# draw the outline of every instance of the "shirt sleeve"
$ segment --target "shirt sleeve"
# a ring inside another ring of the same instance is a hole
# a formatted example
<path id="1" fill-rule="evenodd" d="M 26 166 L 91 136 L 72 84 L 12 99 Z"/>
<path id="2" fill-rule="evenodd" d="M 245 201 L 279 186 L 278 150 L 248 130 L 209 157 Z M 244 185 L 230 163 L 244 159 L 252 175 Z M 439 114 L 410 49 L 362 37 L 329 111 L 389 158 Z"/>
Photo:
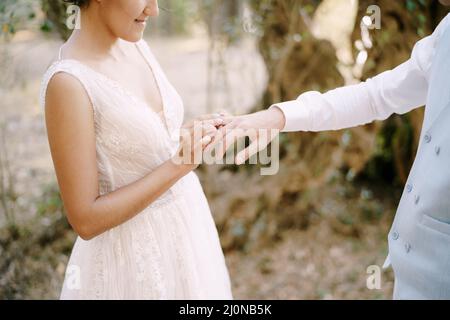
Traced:
<path id="1" fill-rule="evenodd" d="M 437 40 L 442 31 L 447 16 L 432 34 L 418 41 L 413 48 L 410 59 L 393 69 L 382 73 L 359 84 L 342 87 L 323 93 L 312 91 L 303 93 L 295 100 L 274 104 L 270 108 L 278 107 L 284 113 L 286 121 L 282 132 L 297 131 L 312 131 L 335 130 L 361 125 L 377 120 L 384 120 L 394 113 L 403 114 L 425 104 L 427 96 L 429 73 Z"/>

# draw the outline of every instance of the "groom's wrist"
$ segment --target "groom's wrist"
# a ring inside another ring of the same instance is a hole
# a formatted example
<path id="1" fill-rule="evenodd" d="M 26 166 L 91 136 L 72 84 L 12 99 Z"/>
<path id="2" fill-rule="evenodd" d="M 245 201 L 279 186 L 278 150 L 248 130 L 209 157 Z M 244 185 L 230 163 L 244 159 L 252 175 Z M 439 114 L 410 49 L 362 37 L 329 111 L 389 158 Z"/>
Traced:
<path id="1" fill-rule="evenodd" d="M 284 128 L 286 123 L 286 119 L 283 111 L 276 105 L 272 105 L 267 111 L 269 120 L 271 123 L 271 128 L 280 130 L 281 132 Z"/>

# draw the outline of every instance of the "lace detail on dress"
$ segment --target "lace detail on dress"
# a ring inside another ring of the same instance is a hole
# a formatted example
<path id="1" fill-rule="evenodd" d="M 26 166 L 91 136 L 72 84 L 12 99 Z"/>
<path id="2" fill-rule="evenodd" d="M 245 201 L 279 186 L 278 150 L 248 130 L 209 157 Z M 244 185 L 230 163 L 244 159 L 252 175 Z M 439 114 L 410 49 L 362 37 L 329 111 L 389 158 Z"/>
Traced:
<path id="1" fill-rule="evenodd" d="M 153 230 L 145 230 L 143 227 L 144 224 L 140 224 L 138 233 L 132 233 L 134 254 L 135 256 L 138 269 L 137 272 L 137 281 L 141 283 L 143 287 L 143 294 L 145 298 L 152 299 L 167 299 L 167 291 L 164 285 L 164 281 L 161 262 L 162 260 L 161 253 L 157 244 L 157 240 L 154 236 Z M 152 226 L 149 222 L 146 226 Z"/>
<path id="2" fill-rule="evenodd" d="M 128 158 L 132 159 L 134 155 L 138 153 L 142 147 L 140 144 L 129 141 L 124 136 L 117 133 L 113 133 L 106 136 L 101 135 L 97 137 L 97 141 L 105 146 L 105 147 L 114 149 L 118 151 Z"/>
<path id="3" fill-rule="evenodd" d="M 92 293 L 88 295 L 97 299 L 101 299 L 105 296 L 104 293 L 105 277 L 106 279 L 105 270 L 105 266 L 104 259 L 105 259 L 103 251 L 104 250 L 99 243 L 98 243 L 95 249 L 95 253 L 93 259 L 94 259 L 93 263 L 94 277 L 92 284 L 86 284 Z"/>

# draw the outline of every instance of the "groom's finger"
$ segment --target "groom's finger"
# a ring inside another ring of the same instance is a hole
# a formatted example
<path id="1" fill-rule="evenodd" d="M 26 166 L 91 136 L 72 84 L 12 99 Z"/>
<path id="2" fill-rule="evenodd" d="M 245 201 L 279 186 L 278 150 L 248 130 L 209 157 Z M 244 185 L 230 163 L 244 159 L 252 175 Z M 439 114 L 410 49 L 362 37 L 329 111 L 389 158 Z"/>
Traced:
<path id="1" fill-rule="evenodd" d="M 265 149 L 270 142 L 270 141 L 265 139 L 259 136 L 255 139 L 254 139 L 248 147 L 238 153 L 235 159 L 235 163 L 238 165 L 242 164 L 248 160 L 249 158 Z"/>
<path id="2" fill-rule="evenodd" d="M 221 118 L 223 122 L 223 126 L 224 124 L 225 126 L 229 124 L 234 120 L 237 118 L 234 116 L 225 116 L 221 117 Z"/>
<path id="3" fill-rule="evenodd" d="M 254 139 L 248 147 L 238 153 L 235 159 L 235 161 L 236 165 L 240 165 L 244 163 L 248 159 L 259 151 L 258 143 L 258 139 Z"/>
<path id="4" fill-rule="evenodd" d="M 279 133 L 280 130 L 270 129 L 268 130 L 259 130 L 256 132 L 252 130 L 247 130 L 247 134 L 252 142 L 249 146 L 237 154 L 235 160 L 238 165 L 243 163 L 255 154 L 264 150 L 272 141 Z"/>
<path id="5" fill-rule="evenodd" d="M 196 118 L 197 121 L 206 121 L 214 123 L 215 126 L 218 126 L 223 124 L 223 117 L 222 115 L 218 113 L 213 113 L 215 114 L 210 114 L 202 115 Z"/>
<path id="6" fill-rule="evenodd" d="M 213 119 L 203 120 L 204 123 L 209 124 L 217 128 L 218 127 L 223 125 L 224 123 L 223 119 L 221 118 L 215 118 Z"/>
<path id="7" fill-rule="evenodd" d="M 218 113 L 213 113 L 211 114 L 204 114 L 197 117 L 196 116 L 196 120 L 200 120 L 200 121 L 204 120 L 208 120 L 218 118 L 219 118 L 222 116 Z"/>
<path id="8" fill-rule="evenodd" d="M 199 126 L 203 126 L 214 127 L 214 129 L 218 129 L 216 128 L 223 125 L 223 120 L 220 118 L 216 118 L 218 119 L 199 120 L 194 121 L 193 127 Z"/>
<path id="9" fill-rule="evenodd" d="M 251 142 L 250 145 L 239 152 L 235 159 L 235 164 L 239 165 L 243 163 L 249 158 L 255 154 L 260 151 L 260 146 L 261 140 L 260 142 L 258 131 L 253 129 L 249 129 L 245 131 L 245 136 L 248 137 Z"/>
<path id="10" fill-rule="evenodd" d="M 226 134 L 224 138 L 222 138 L 223 147 L 222 148 L 219 152 L 218 157 L 221 158 L 225 155 L 229 148 L 233 146 L 238 139 L 246 136 L 246 131 L 242 129 L 238 128 L 234 128 L 226 131 Z"/>
<path id="11" fill-rule="evenodd" d="M 223 117 L 231 117 L 232 115 L 226 110 L 223 109 L 219 111 L 219 114 Z"/>
<path id="12" fill-rule="evenodd" d="M 184 128 L 188 128 L 188 129 L 193 127 L 199 122 L 206 122 L 211 123 L 215 126 L 217 127 L 218 126 L 223 125 L 223 117 L 218 113 L 214 113 L 216 114 L 209 114 L 201 115 L 197 117 L 194 119 L 188 121 L 184 124 L 183 125 Z"/>

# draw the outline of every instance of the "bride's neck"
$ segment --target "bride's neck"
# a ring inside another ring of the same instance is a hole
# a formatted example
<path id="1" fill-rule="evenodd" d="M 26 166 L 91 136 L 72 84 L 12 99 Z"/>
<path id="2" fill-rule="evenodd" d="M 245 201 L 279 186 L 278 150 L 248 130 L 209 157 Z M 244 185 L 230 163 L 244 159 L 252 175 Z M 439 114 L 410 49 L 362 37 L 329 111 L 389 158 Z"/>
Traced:
<path id="1" fill-rule="evenodd" d="M 88 8 L 81 11 L 81 25 L 80 29 L 75 29 L 72 33 L 68 40 L 74 47 L 75 54 L 86 58 L 98 59 L 111 58 L 117 60 L 119 60 L 126 56 L 120 44 L 121 39 L 114 35 L 112 31 L 108 27 L 99 17 L 98 7 L 94 4 Z"/>

